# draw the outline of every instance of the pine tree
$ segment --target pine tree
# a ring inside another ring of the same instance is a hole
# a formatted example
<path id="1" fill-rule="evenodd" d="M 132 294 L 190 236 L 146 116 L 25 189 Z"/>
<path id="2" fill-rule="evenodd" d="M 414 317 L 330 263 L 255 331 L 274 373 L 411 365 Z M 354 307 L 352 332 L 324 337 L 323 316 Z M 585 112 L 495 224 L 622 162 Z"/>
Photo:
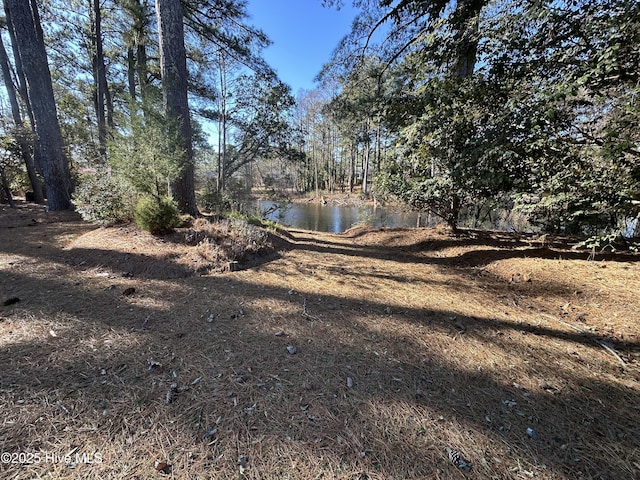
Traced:
<path id="1" fill-rule="evenodd" d="M 16 43 L 15 47 L 19 56 L 16 60 L 21 66 L 27 81 L 29 103 L 33 112 L 35 127 L 41 158 L 48 208 L 52 210 L 65 210 L 71 208 L 71 186 L 70 175 L 57 116 L 57 112 L 42 30 L 36 0 L 5 0 L 4 4 L 8 26 L 12 31 Z"/>

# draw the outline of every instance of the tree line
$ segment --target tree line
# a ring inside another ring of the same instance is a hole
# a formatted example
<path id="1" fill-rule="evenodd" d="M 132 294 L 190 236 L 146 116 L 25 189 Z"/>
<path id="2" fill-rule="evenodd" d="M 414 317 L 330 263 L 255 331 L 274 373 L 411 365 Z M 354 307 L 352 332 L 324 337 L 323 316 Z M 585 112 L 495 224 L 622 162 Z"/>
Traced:
<path id="1" fill-rule="evenodd" d="M 5 188 L 11 165 L 19 165 L 37 202 L 46 200 L 50 209 L 87 208 L 113 197 L 173 198 L 182 213 L 196 214 L 204 191 L 219 195 L 242 179 L 247 189 L 254 184 L 300 192 L 346 191 L 396 200 L 415 209 L 435 213 L 455 229 L 465 215 L 477 218 L 498 209 L 517 212 L 540 230 L 569 233 L 633 233 L 627 228 L 640 212 L 640 146 L 639 119 L 640 4 L 632 0 L 355 0 L 359 15 L 318 76 L 320 87 L 294 95 L 260 56 L 270 41 L 265 33 L 249 25 L 245 2 L 238 0 L 68 0 L 4 0 L 3 37 L 9 48 L 0 43 L 0 65 L 12 114 L 4 114 L 1 171 Z M 340 8 L 343 0 L 319 0 L 328 7 Z M 111 205 L 102 214 L 109 215 L 124 205 Z"/>
<path id="2" fill-rule="evenodd" d="M 317 159 L 313 162 L 324 187 L 362 185 L 362 192 L 395 199 L 418 210 L 434 212 L 455 229 L 465 214 L 478 217 L 498 208 L 519 213 L 534 226 L 546 231 L 583 234 L 620 233 L 632 234 L 640 211 L 640 115 L 638 66 L 640 62 L 640 3 L 630 0 L 531 0 L 525 1 L 449 0 L 362 0 L 355 3 L 362 11 L 318 77 L 326 87 L 326 102 L 316 102 L 305 118 L 322 118 L 322 130 L 312 129 L 308 144 L 326 145 L 321 157 L 335 160 L 333 164 Z M 341 7 L 339 0 L 325 0 L 326 6 Z"/>
<path id="3" fill-rule="evenodd" d="M 0 163 L 5 197 L 11 200 L 10 176 L 18 184 L 23 170 L 34 200 L 56 211 L 75 207 L 96 220 L 115 220 L 133 209 L 128 203 L 147 196 L 162 208 L 173 202 L 180 213 L 198 214 L 196 192 L 200 184 L 211 183 L 213 189 L 224 190 L 226 182 L 244 166 L 276 151 L 287 152 L 293 130 L 288 119 L 294 100 L 288 86 L 282 83 L 260 53 L 270 42 L 266 34 L 248 23 L 249 15 L 243 0 L 82 0 L 66 1 L 6 0 L 0 46 L 0 64 L 12 116 L 3 111 L 2 159 Z"/>

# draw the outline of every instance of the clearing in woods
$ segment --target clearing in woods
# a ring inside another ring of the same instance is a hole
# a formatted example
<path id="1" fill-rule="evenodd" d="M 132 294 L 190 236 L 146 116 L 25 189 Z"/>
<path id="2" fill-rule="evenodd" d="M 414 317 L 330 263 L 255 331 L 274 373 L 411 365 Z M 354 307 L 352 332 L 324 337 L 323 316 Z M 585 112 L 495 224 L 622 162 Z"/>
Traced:
<path id="1" fill-rule="evenodd" d="M 562 239 L 547 238 L 545 245 L 497 232 L 464 231 L 457 237 L 444 230 L 356 228 L 340 235 L 291 230 L 280 236 L 249 231 L 240 239 L 225 241 L 237 231 L 226 223 L 205 239 L 202 219 L 166 238 L 155 238 L 128 226 L 96 229 L 70 214 L 44 213 L 41 208 L 22 204 L 15 210 L 3 207 L 0 213 L 0 303 L 0 335 L 1 477 L 15 479 L 287 478 L 388 479 L 415 478 L 568 479 L 582 478 L 631 479 L 640 477 L 640 267 L 638 255 L 607 254 L 588 261 L 588 252 L 571 251 Z M 239 271 L 217 273 L 233 255 L 248 259 Z M 470 464 L 470 471 L 451 464 L 448 447 Z"/>

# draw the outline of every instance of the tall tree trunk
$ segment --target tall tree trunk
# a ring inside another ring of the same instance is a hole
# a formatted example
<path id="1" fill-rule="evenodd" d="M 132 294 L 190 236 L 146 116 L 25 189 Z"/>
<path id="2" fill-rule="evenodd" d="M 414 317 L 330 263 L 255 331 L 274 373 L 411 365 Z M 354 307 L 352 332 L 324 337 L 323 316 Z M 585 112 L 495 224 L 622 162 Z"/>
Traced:
<path id="1" fill-rule="evenodd" d="M 318 161 L 316 153 L 315 142 L 312 146 L 312 156 L 314 164 L 314 178 L 315 194 L 317 198 L 319 195 L 319 172 Z"/>
<path id="2" fill-rule="evenodd" d="M 148 62 L 146 49 L 146 45 L 143 43 L 138 43 L 136 50 L 136 67 L 138 79 L 139 91 L 140 97 L 144 108 L 148 108 L 146 101 L 148 97 L 147 93 L 149 81 L 148 76 Z"/>
<path id="3" fill-rule="evenodd" d="M 149 73 L 147 52 L 146 45 L 146 30 L 148 26 L 147 9 L 147 0 L 137 0 L 139 5 L 138 10 L 138 17 L 134 23 L 137 31 L 135 32 L 136 38 L 136 62 L 140 96 L 143 107 L 144 112 L 150 107 L 147 104 L 148 99 Z"/>
<path id="4" fill-rule="evenodd" d="M 488 0 L 458 0 L 456 8 L 455 15 L 459 20 L 459 25 L 454 35 L 455 53 L 455 57 L 451 73 L 454 77 L 462 79 L 472 76 L 474 71 L 477 59 L 479 19 L 480 13 L 482 9 L 488 2 Z"/>
<path id="5" fill-rule="evenodd" d="M 192 142 L 192 131 L 188 101 L 186 53 L 184 42 L 183 12 L 180 0 L 156 0 L 156 7 L 158 22 L 161 70 L 165 111 L 168 119 L 177 123 L 180 131 L 183 155 L 182 169 L 179 177 L 171 185 L 172 193 L 181 212 L 195 216 L 199 213 L 196 205 L 194 180 L 195 174 L 194 156 Z"/>
<path id="6" fill-rule="evenodd" d="M 220 53 L 218 57 L 220 80 L 220 113 L 218 125 L 218 154 L 217 177 L 217 188 L 219 192 L 224 191 L 226 182 L 225 171 L 225 167 L 227 160 L 227 78 L 226 65 L 224 53 Z"/>
<path id="7" fill-rule="evenodd" d="M 93 65 L 95 96 L 95 106 L 98 129 L 99 148 L 101 159 L 106 162 L 107 121 L 106 120 L 106 106 L 107 90 L 106 69 L 104 61 L 102 33 L 101 28 L 101 13 L 100 0 L 90 0 L 93 19 L 93 60 Z"/>
<path id="8" fill-rule="evenodd" d="M 136 67 L 136 63 L 134 51 L 133 47 L 128 47 L 127 52 L 127 82 L 129 95 L 134 102 L 136 99 L 136 84 L 135 79 Z"/>
<path id="9" fill-rule="evenodd" d="M 351 146 L 350 158 L 349 167 L 349 177 L 348 181 L 349 187 L 349 192 L 352 193 L 354 192 L 356 176 L 357 147 L 357 143 L 354 142 Z"/>
<path id="10" fill-rule="evenodd" d="M 452 67 L 449 73 L 452 77 L 459 80 L 463 80 L 472 76 L 474 71 L 477 60 L 478 42 L 478 34 L 480 15 L 482 8 L 487 5 L 488 0 L 458 0 L 454 15 L 458 18 L 458 27 L 454 35 L 455 54 Z M 450 210 L 447 215 L 446 221 L 455 233 L 458 228 L 458 219 L 461 206 L 461 201 L 458 195 L 454 192 L 451 199 Z"/>
<path id="11" fill-rule="evenodd" d="M 61 131 L 59 126 L 51 79 L 39 17 L 35 0 L 28 2 L 24 0 L 5 0 L 5 10 L 9 27 L 13 32 L 17 45 L 17 51 L 25 76 L 29 101 L 33 114 L 37 139 L 39 145 L 48 206 L 51 211 L 71 209 L 71 183 L 67 160 L 64 153 Z"/>
<path id="12" fill-rule="evenodd" d="M 38 177 L 33 158 L 31 154 L 31 146 L 29 141 L 28 141 L 14 85 L 12 79 L 10 65 L 4 44 L 0 35 L 0 67 L 9 99 L 16 130 L 15 134 L 17 143 L 19 147 L 21 155 L 24 161 L 33 193 L 35 202 L 41 204 L 45 202 L 42 183 Z"/>
<path id="13" fill-rule="evenodd" d="M 5 7 L 7 28 L 10 36 L 15 66 L 16 80 L 16 84 L 19 94 L 22 99 L 26 111 L 33 136 L 32 146 L 33 148 L 33 158 L 36 170 L 40 176 L 43 176 L 43 170 L 39 144 L 35 128 L 35 122 L 32 107 L 29 98 L 28 90 L 21 58 L 18 49 L 18 42 L 16 39 L 14 30 L 10 27 L 11 23 L 10 9 Z M 41 187 L 44 189 L 44 185 Z"/>
<path id="14" fill-rule="evenodd" d="M 130 0 L 121 4 L 132 20 L 132 26 L 129 32 L 125 33 L 125 42 L 127 45 L 127 66 L 128 92 L 134 104 L 139 96 L 143 110 L 143 114 L 147 115 L 147 110 L 151 107 L 146 104 L 149 79 L 148 76 L 148 62 L 146 46 L 148 36 L 148 29 L 150 22 L 150 15 L 149 0 Z M 132 115 L 136 113 L 136 108 L 132 103 Z M 136 76 L 138 81 L 138 89 L 136 92 Z"/>
<path id="15" fill-rule="evenodd" d="M 370 132 L 370 122 L 368 118 L 364 126 L 364 139 L 365 139 L 363 147 L 364 148 L 362 164 L 362 192 L 366 197 L 369 193 L 369 187 L 368 183 L 370 164 L 370 154 L 371 150 L 369 134 Z"/>
<path id="16" fill-rule="evenodd" d="M 134 48 L 130 46 L 127 51 L 127 78 L 128 92 L 130 97 L 129 106 L 131 120 L 135 117 L 137 113 L 137 107 L 136 102 L 137 98 L 136 91 L 136 61 L 135 57 Z"/>
<path id="17" fill-rule="evenodd" d="M 375 169 L 374 176 L 376 171 L 378 173 L 381 169 L 382 153 L 382 149 L 381 145 L 382 141 L 382 129 L 380 120 L 378 120 L 376 124 L 375 157 Z"/>
<path id="18" fill-rule="evenodd" d="M 107 126 L 111 129 L 115 128 L 114 115 L 114 108 L 113 99 L 110 91 L 107 86 L 106 81 L 106 75 L 105 78 L 105 97 L 107 113 Z"/>

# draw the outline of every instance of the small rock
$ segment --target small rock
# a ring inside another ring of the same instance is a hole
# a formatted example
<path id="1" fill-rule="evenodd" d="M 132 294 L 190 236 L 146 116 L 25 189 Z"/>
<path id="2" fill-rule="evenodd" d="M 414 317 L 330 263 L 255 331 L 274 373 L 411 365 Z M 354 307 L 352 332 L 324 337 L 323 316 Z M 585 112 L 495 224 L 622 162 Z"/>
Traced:
<path id="1" fill-rule="evenodd" d="M 353 381 L 352 377 L 347 377 L 346 382 L 347 388 L 352 388 L 353 386 Z"/>
<path id="2" fill-rule="evenodd" d="M 537 434 L 535 430 L 529 427 L 526 429 L 526 433 L 528 437 L 534 440 L 537 439 Z"/>
<path id="3" fill-rule="evenodd" d="M 276 338 L 277 337 L 282 337 L 286 336 L 286 335 L 285 331 L 281 330 L 275 333 Z"/>
<path id="4" fill-rule="evenodd" d="M 287 348 L 288 353 L 292 355 L 297 353 L 297 348 L 293 345 L 289 345 L 285 348 Z"/>

